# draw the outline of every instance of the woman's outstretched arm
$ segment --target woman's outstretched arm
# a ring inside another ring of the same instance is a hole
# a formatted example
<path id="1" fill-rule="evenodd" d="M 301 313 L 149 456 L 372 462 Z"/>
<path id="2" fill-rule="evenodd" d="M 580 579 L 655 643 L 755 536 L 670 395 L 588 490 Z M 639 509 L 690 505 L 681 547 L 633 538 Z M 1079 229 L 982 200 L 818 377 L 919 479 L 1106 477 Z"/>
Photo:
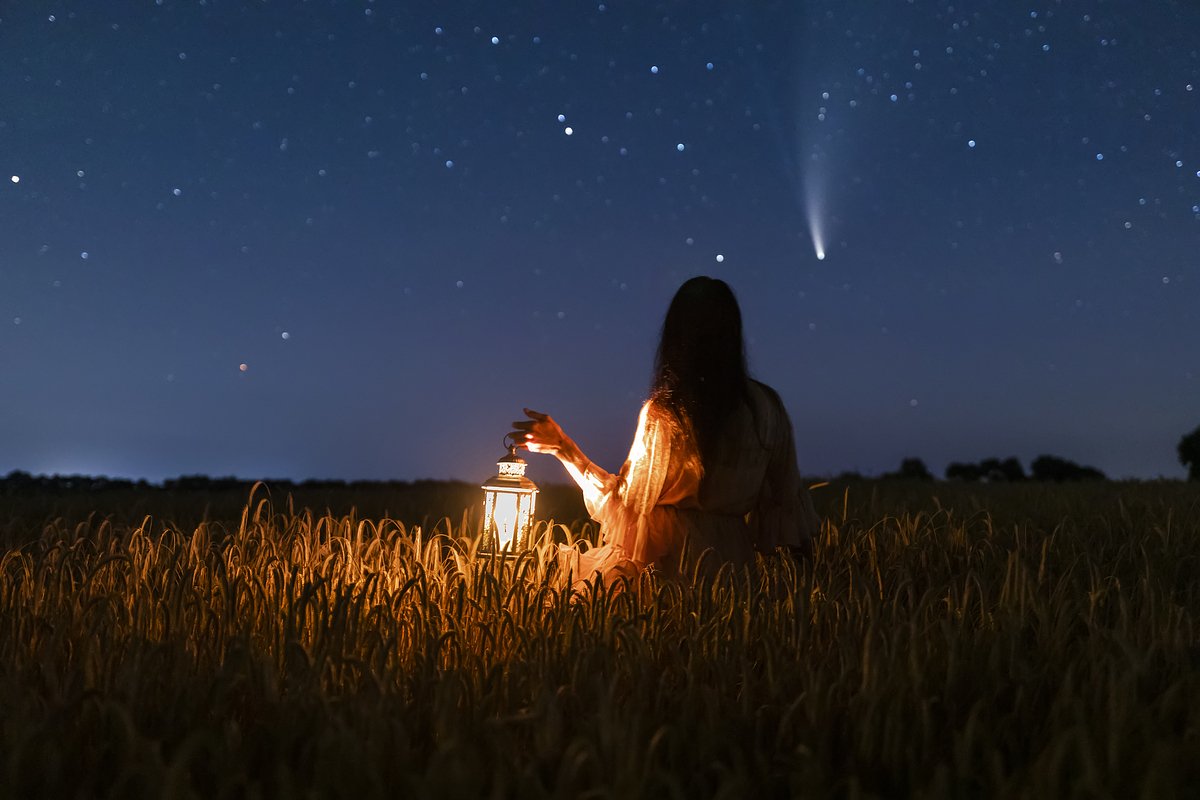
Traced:
<path id="1" fill-rule="evenodd" d="M 525 408 L 524 412 L 530 419 L 513 423 L 514 430 L 510 435 L 522 446 L 526 447 L 530 452 L 554 455 L 581 489 L 590 513 L 617 484 L 618 478 L 591 462 L 576 443 L 566 434 L 558 423 L 549 415 Z"/>
<path id="2" fill-rule="evenodd" d="M 515 430 L 509 435 L 532 452 L 554 454 L 581 489 L 590 516 L 598 519 L 611 498 L 617 497 L 635 513 L 646 514 L 655 506 L 662 491 L 670 449 L 670 437 L 658 415 L 650 415 L 650 405 L 645 404 L 639 416 L 638 427 L 628 458 L 618 474 L 610 473 L 592 462 L 549 415 L 527 409 L 523 412 L 531 419 L 513 423 Z"/>

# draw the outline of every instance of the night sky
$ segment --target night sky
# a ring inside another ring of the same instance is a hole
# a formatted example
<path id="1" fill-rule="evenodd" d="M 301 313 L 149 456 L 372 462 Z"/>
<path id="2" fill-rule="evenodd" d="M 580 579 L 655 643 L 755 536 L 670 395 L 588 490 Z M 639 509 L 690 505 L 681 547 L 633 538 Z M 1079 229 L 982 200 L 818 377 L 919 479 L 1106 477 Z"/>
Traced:
<path id="1" fill-rule="evenodd" d="M 1064 2 L 552 2 L 61 2 L 4 3 L 0 20 L 0 470 L 160 478 L 187 473 L 289 478 L 487 478 L 522 405 L 552 413 L 595 461 L 615 470 L 629 447 L 665 308 L 681 281 L 701 273 L 728 280 L 742 302 L 753 374 L 780 390 L 794 421 L 802 471 L 880 473 L 915 455 L 939 474 L 948 461 L 1053 453 L 1119 477 L 1182 476 L 1174 444 L 1200 420 L 1200 4 L 1159 0 Z M 566 480 L 551 458 L 532 456 L 536 480 Z"/>

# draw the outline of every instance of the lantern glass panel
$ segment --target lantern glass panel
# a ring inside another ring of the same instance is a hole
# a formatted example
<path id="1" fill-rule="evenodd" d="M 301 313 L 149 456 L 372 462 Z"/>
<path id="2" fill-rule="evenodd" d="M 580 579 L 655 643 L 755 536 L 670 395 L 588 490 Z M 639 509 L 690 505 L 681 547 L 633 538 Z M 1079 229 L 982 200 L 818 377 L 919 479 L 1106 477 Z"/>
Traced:
<path id="1" fill-rule="evenodd" d="M 532 491 L 525 495 L 523 504 L 519 530 L 523 532 L 522 536 L 526 547 L 532 546 L 532 525 L 535 512 L 537 491 Z"/>
<path id="2" fill-rule="evenodd" d="M 490 516 L 490 528 L 496 537 L 498 548 L 502 550 L 511 550 L 514 538 L 522 528 L 520 495 L 516 493 L 492 490 L 490 494 L 490 505 L 492 512 Z M 528 518 L 527 510 L 524 517 Z"/>

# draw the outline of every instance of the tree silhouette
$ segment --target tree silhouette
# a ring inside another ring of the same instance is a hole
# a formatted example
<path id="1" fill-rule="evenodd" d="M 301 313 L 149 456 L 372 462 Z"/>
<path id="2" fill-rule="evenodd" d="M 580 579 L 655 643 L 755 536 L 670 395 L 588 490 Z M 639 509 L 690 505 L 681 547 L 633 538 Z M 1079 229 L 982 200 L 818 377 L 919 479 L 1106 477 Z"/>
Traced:
<path id="1" fill-rule="evenodd" d="M 981 472 L 988 482 L 1014 482 L 1024 480 L 1026 476 L 1023 467 L 1015 457 L 1010 457 L 1003 460 L 992 458 L 984 459 L 979 465 Z"/>
<path id="2" fill-rule="evenodd" d="M 1082 466 L 1074 462 L 1054 456 L 1046 455 L 1039 455 L 1031 464 L 1031 477 L 1035 480 L 1057 482 L 1089 480 L 1104 480 L 1106 476 L 1099 470 L 1089 466 Z"/>
<path id="3" fill-rule="evenodd" d="M 945 475 L 946 479 L 954 481 L 975 482 L 979 480 L 983 475 L 978 465 L 970 463 L 952 462 L 946 466 Z"/>
<path id="4" fill-rule="evenodd" d="M 1200 480 L 1200 426 L 1193 431 L 1182 437 L 1177 448 L 1178 456 L 1181 464 L 1189 469 L 1188 480 Z"/>
<path id="5" fill-rule="evenodd" d="M 1012 481 L 1022 481 L 1027 479 L 1025 471 L 1020 461 L 1015 457 L 1010 457 L 1001 462 L 1000 468 L 1005 480 Z"/>
<path id="6" fill-rule="evenodd" d="M 902 460 L 899 468 L 896 472 L 886 473 L 883 477 L 888 479 L 931 481 L 934 479 L 932 475 L 924 463 L 920 458 L 906 458 Z"/>
<path id="7" fill-rule="evenodd" d="M 1013 456 L 1002 460 L 997 458 L 986 458 L 975 464 L 955 462 L 950 463 L 946 468 L 945 475 L 948 480 L 958 480 L 968 482 L 973 482 L 984 480 L 990 483 L 999 482 L 1016 482 L 1025 480 L 1026 476 L 1020 461 Z"/>

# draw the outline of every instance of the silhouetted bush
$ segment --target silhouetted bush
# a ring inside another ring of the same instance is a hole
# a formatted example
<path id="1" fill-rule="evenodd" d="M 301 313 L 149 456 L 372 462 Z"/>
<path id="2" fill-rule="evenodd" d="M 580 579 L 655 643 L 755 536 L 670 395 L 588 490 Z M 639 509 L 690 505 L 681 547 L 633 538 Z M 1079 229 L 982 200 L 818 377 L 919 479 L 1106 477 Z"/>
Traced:
<path id="1" fill-rule="evenodd" d="M 1182 437 L 1177 447 L 1178 456 L 1181 464 L 1188 468 L 1188 480 L 1200 480 L 1200 426 L 1193 431 Z"/>
<path id="2" fill-rule="evenodd" d="M 983 477 L 983 473 L 979 465 L 970 463 L 956 462 L 952 462 L 945 468 L 945 476 L 948 480 L 968 482 L 977 482 Z"/>
<path id="3" fill-rule="evenodd" d="M 996 463 L 996 459 L 989 459 L 987 477 L 989 481 L 1003 481 L 1014 482 L 1026 480 L 1026 473 L 1020 461 L 1014 457 L 1010 457 Z"/>
<path id="4" fill-rule="evenodd" d="M 895 472 L 887 473 L 883 476 L 885 479 L 908 480 L 930 481 L 934 480 L 934 477 L 920 458 L 906 458 L 902 460 L 899 469 Z"/>
<path id="5" fill-rule="evenodd" d="M 75 492 L 87 492 L 139 488 L 149 488 L 149 484 L 144 480 L 134 481 L 127 479 L 98 476 L 72 475 L 35 476 L 25 471 L 15 470 L 0 480 L 0 492 L 7 494 L 43 494 L 56 495 Z"/>
<path id="6" fill-rule="evenodd" d="M 1043 481 L 1060 482 L 1090 480 L 1103 480 L 1107 477 L 1101 470 L 1088 466 L 1083 466 L 1069 460 L 1049 455 L 1039 455 L 1031 464 L 1031 475 L 1034 480 Z"/>
<path id="7" fill-rule="evenodd" d="M 1026 479 L 1026 475 L 1020 461 L 1013 456 L 1005 459 L 987 458 L 975 464 L 957 462 L 953 462 L 947 466 L 945 473 L 947 479 L 968 482 L 974 482 L 982 480 L 989 482 L 1018 482 Z"/>
<path id="8" fill-rule="evenodd" d="M 204 475 L 184 475 L 177 478 L 163 480 L 163 488 L 172 491 L 222 491 L 247 487 L 253 484 L 231 476 L 214 478 Z"/>

